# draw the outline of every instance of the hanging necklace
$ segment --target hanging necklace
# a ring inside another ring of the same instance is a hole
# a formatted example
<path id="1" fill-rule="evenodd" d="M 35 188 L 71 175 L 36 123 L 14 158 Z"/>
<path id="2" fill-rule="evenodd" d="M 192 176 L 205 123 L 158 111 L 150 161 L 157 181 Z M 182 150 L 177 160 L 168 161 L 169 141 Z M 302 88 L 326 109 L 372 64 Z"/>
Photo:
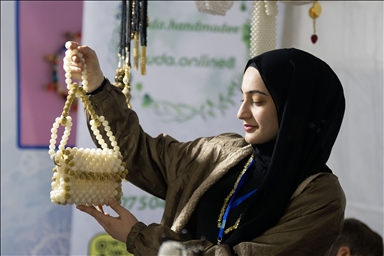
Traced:
<path id="1" fill-rule="evenodd" d="M 121 5 L 121 13 L 120 36 L 118 55 L 118 67 L 115 74 L 115 81 L 113 85 L 121 89 L 126 98 L 127 108 L 131 108 L 130 100 L 131 96 L 131 42 L 133 39 L 133 66 L 137 71 L 139 64 L 139 41 L 140 39 L 141 52 L 140 61 L 141 75 L 146 75 L 146 52 L 147 42 L 148 12 L 148 0 L 122 0 Z"/>
<path id="2" fill-rule="evenodd" d="M 237 219 L 234 225 L 225 229 L 226 222 L 230 211 L 234 208 L 240 204 L 252 195 L 257 191 L 257 189 L 253 190 L 245 195 L 238 198 L 235 197 L 243 184 L 245 183 L 246 173 L 250 168 L 254 162 L 253 155 L 252 155 L 245 165 L 242 171 L 236 181 L 233 188 L 225 199 L 224 203 L 219 215 L 218 220 L 218 226 L 219 230 L 218 239 L 218 245 L 220 245 L 223 237 L 223 234 L 227 234 L 233 230 L 237 229 L 241 219 L 242 215 Z"/>

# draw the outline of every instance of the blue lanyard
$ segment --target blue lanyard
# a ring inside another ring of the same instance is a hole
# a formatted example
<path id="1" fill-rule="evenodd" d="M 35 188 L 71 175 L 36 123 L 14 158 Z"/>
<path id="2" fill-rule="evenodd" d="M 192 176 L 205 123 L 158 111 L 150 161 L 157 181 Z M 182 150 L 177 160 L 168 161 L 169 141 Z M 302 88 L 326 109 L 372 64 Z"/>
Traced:
<path id="1" fill-rule="evenodd" d="M 246 194 L 239 198 L 235 199 L 238 192 L 245 181 L 246 175 L 250 167 L 253 164 L 254 160 L 252 160 L 250 164 L 248 166 L 246 170 L 246 171 L 241 178 L 237 187 L 236 187 L 235 191 L 230 200 L 228 204 L 224 213 L 221 226 L 219 230 L 218 239 L 218 241 L 221 241 L 222 239 L 226 223 L 229 213 L 232 209 L 236 207 L 248 198 L 254 194 L 257 190 L 257 189 L 254 190 Z"/>

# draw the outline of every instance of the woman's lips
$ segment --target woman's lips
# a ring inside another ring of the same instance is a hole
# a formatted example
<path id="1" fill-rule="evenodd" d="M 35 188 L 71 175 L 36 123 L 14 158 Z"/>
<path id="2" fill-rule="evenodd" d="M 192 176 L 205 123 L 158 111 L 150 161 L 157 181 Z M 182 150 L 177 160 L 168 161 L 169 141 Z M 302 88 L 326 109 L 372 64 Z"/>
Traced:
<path id="1" fill-rule="evenodd" d="M 256 126 L 248 125 L 244 125 L 244 129 L 247 133 L 248 132 L 258 127 Z"/>

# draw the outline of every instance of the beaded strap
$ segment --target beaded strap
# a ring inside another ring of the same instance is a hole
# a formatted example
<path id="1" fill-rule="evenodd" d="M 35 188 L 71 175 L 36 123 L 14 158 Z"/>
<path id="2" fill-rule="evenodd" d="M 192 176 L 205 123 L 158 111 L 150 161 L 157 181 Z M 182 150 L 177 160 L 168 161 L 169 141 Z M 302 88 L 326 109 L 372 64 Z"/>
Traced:
<path id="1" fill-rule="evenodd" d="M 107 135 L 115 152 L 121 155 L 119 146 L 117 144 L 116 139 L 111 130 L 108 123 L 103 116 L 98 116 L 95 112 L 89 99 L 86 94 L 88 82 L 87 79 L 87 71 L 85 61 L 81 53 L 79 53 L 77 49 L 73 50 L 66 50 L 66 55 L 64 59 L 64 67 L 66 72 L 65 76 L 66 78 L 67 88 L 69 91 L 67 98 L 61 117 L 56 118 L 55 122 L 51 131 L 52 135 L 50 141 L 49 154 L 53 160 L 55 153 L 57 134 L 57 130 L 60 124 L 65 127 L 65 131 L 59 146 L 60 151 L 64 150 L 70 134 L 72 123 L 72 119 L 69 115 L 70 108 L 75 97 L 81 98 L 82 101 L 91 118 L 90 122 L 91 128 L 98 142 L 102 149 L 108 149 L 108 145 L 104 140 L 98 129 L 98 127 L 102 124 Z M 73 55 L 77 55 L 84 64 L 84 69 L 82 72 L 82 82 L 83 88 L 76 83 L 72 83 L 70 71 L 70 60 Z"/>

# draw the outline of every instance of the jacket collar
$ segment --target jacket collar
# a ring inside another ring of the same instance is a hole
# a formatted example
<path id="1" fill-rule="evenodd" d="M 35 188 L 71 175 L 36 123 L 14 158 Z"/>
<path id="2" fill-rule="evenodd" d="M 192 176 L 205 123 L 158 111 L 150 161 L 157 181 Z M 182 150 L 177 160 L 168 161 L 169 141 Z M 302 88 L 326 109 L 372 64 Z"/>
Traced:
<path id="1" fill-rule="evenodd" d="M 246 157 L 251 155 L 253 151 L 252 145 L 248 145 L 235 151 L 229 154 L 221 163 L 217 165 L 211 173 L 194 192 L 188 202 L 177 217 L 173 224 L 171 228 L 174 232 L 179 233 L 186 224 L 200 199 L 204 193 L 224 175 L 228 170 L 234 166 L 240 161 Z"/>

